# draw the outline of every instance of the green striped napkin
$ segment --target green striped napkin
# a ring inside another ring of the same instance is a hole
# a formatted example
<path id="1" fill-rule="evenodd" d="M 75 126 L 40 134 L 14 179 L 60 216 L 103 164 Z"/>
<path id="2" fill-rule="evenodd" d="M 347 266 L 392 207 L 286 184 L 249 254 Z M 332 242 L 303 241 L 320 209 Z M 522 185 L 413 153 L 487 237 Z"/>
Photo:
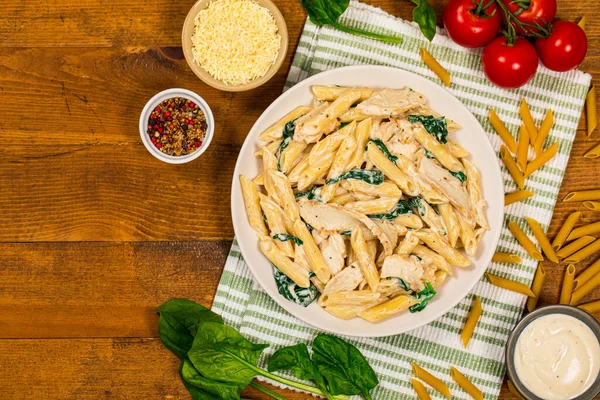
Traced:
<path id="1" fill-rule="evenodd" d="M 545 145 L 559 141 L 559 152 L 554 159 L 526 181 L 527 189 L 535 193 L 534 197 L 506 208 L 506 221 L 514 220 L 530 235 L 523 216 L 534 217 L 547 229 L 561 184 L 591 76 L 578 71 L 558 74 L 541 67 L 534 79 L 520 90 L 507 91 L 494 86 L 484 77 L 480 64 L 480 51 L 461 48 L 453 43 L 439 30 L 433 43 L 427 42 L 414 24 L 393 17 L 374 7 L 353 1 L 342 19 L 345 24 L 374 31 L 402 36 L 404 40 L 401 45 L 391 45 L 357 37 L 326 27 L 319 28 L 310 22 L 306 23 L 286 84 L 288 88 L 303 79 L 319 72 L 348 65 L 375 64 L 393 66 L 417 73 L 439 83 L 438 79 L 421 61 L 417 50 L 424 45 L 449 71 L 452 77 L 451 92 L 463 102 L 478 119 L 488 134 L 495 149 L 499 151 L 501 140 L 494 132 L 487 118 L 490 106 L 494 108 L 516 138 L 520 121 L 518 110 L 521 97 L 525 96 L 530 105 L 533 117 L 539 125 L 548 108 L 554 109 L 555 125 Z M 416 396 L 410 385 L 411 370 L 410 362 L 415 361 L 448 384 L 454 398 L 469 399 L 468 395 L 450 379 L 449 366 L 454 365 L 471 379 L 484 393 L 486 399 L 497 399 L 505 370 L 504 349 L 508 335 L 522 313 L 526 297 L 492 286 L 484 278 L 464 300 L 442 317 L 426 326 L 398 336 L 366 339 L 349 338 L 369 359 L 380 379 L 380 386 L 372 393 L 375 399 L 410 399 Z M 318 331 L 296 319 L 278 306 L 254 281 L 234 241 L 212 308 L 252 341 L 271 343 L 271 350 L 266 352 L 262 364 L 277 347 L 310 341 Z M 487 269 L 491 273 L 528 284 L 532 281 L 537 262 L 527 255 L 504 227 L 497 250 L 519 254 L 524 260 L 520 266 L 492 262 Z M 463 348 L 459 335 L 475 294 L 481 297 L 484 311 L 467 350 Z M 518 190 L 506 169 L 502 167 L 505 192 Z M 438 393 L 430 389 L 433 398 L 442 398 Z"/>

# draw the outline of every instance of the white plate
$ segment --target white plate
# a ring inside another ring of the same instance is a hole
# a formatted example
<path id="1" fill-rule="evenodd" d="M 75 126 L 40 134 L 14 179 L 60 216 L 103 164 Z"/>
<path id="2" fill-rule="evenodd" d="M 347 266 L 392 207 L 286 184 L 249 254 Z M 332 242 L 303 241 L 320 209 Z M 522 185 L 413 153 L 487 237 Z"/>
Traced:
<path id="1" fill-rule="evenodd" d="M 476 119 L 460 101 L 442 87 L 422 77 L 400 69 L 380 66 L 351 66 L 324 72 L 304 80 L 283 94 L 268 107 L 253 126 L 240 152 L 233 177 L 231 206 L 234 229 L 243 256 L 254 276 L 263 288 L 277 303 L 294 316 L 313 326 L 328 332 L 344 335 L 364 337 L 378 337 L 399 334 L 423 326 L 443 315 L 463 299 L 480 279 L 487 267 L 495 250 L 500 234 L 503 221 L 504 203 L 503 185 L 497 157 L 483 129 Z M 364 86 L 378 88 L 400 88 L 408 86 L 424 94 L 429 100 L 431 108 L 461 124 L 464 129 L 450 134 L 451 138 L 472 153 L 469 159 L 481 170 L 483 195 L 488 204 L 487 213 L 491 230 L 485 233 L 475 256 L 470 258 L 474 265 L 468 268 L 454 268 L 455 275 L 449 278 L 438 290 L 438 294 L 423 311 L 414 314 L 404 312 L 374 325 L 359 318 L 344 321 L 331 315 L 314 303 L 306 308 L 286 300 L 278 293 L 270 263 L 259 250 L 257 238 L 246 217 L 239 180 L 240 173 L 253 178 L 262 172 L 262 163 L 254 156 L 254 152 L 263 145 L 258 139 L 259 134 L 286 114 L 300 105 L 310 105 L 313 98 L 310 88 L 314 85 Z"/>

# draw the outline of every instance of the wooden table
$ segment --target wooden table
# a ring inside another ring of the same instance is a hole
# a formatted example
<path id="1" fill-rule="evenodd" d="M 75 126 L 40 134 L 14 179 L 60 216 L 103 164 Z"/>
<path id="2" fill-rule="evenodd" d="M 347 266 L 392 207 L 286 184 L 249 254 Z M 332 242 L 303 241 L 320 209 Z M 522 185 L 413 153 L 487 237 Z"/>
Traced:
<path id="1" fill-rule="evenodd" d="M 284 66 L 269 83 L 253 91 L 235 94 L 217 91 L 203 84 L 192 73 L 181 56 L 180 39 L 182 23 L 194 0 L 178 1 L 150 0 L 39 0 L 33 1 L 5 0 L 0 11 L 0 242 L 0 397 L 4 399 L 126 399 L 188 398 L 176 374 L 178 362 L 158 341 L 156 307 L 169 298 L 184 297 L 210 306 L 233 235 L 229 207 L 230 187 L 235 160 L 246 135 L 256 118 L 280 93 L 306 16 L 298 0 L 281 0 L 277 3 L 288 23 L 291 47 Z M 172 167 L 153 158 L 142 145 L 138 131 L 138 116 L 146 101 L 157 92 L 170 87 L 185 87 L 202 95 L 212 107 L 216 120 L 215 139 L 207 152 L 196 162 Z M 585 160 L 580 156 L 600 140 L 598 131 L 591 140 L 585 137 L 582 122 L 559 198 L 571 190 L 599 188 L 600 160 Z M 591 1 L 559 0 L 559 17 L 572 20 L 585 15 L 588 22 L 589 52 L 583 67 L 598 82 L 600 31 L 597 22 L 600 11 Z M 564 265 L 545 263 L 549 273 L 540 304 L 556 302 Z M 408 0 L 370 0 L 388 12 L 409 19 L 413 7 Z M 550 234 L 554 235 L 569 212 L 582 209 L 582 205 L 558 203 Z M 586 210 L 581 221 L 590 223 L 599 217 Z M 432 1 L 440 16 L 444 1 Z M 307 396 L 286 392 L 289 399 L 301 399 Z M 261 395 L 249 391 L 246 397 L 260 400 Z M 502 400 L 512 397 L 503 389 Z M 600 297 L 598 290 L 589 299 Z"/>

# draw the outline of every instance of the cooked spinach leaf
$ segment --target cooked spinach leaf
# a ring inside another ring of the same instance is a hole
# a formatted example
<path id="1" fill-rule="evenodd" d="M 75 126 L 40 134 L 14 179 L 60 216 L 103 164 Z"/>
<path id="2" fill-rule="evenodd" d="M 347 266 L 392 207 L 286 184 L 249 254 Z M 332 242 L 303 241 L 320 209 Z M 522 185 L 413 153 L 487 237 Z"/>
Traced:
<path id="1" fill-rule="evenodd" d="M 340 235 L 347 236 L 351 236 L 352 231 L 350 230 L 346 230 L 348 231 L 344 231 L 340 232 Z"/>
<path id="2" fill-rule="evenodd" d="M 313 358 L 318 370 L 323 376 L 328 384 L 329 390 L 332 395 L 337 395 L 341 394 L 350 395 L 362 395 L 366 400 L 371 400 L 370 391 L 377 386 L 379 382 L 375 373 L 368 362 L 357 348 L 341 339 L 330 335 L 322 334 L 315 338 L 312 346 L 313 352 Z"/>
<path id="3" fill-rule="evenodd" d="M 398 159 L 398 157 L 392 154 L 391 153 L 383 142 L 379 139 L 369 139 L 369 141 L 374 143 L 391 162 L 395 164 Z"/>
<path id="4" fill-rule="evenodd" d="M 368 218 L 381 220 L 385 219 L 391 221 L 395 219 L 400 215 L 405 214 L 412 213 L 411 207 L 408 202 L 404 200 L 400 200 L 394 208 L 390 212 L 381 214 L 372 214 L 368 215 Z"/>
<path id="5" fill-rule="evenodd" d="M 272 237 L 275 239 L 284 242 L 290 240 L 294 241 L 295 244 L 299 246 L 303 245 L 303 241 L 297 237 L 292 235 L 286 234 L 277 234 Z"/>
<path id="6" fill-rule="evenodd" d="M 426 307 L 430 300 L 434 298 L 436 294 L 436 292 L 430 282 L 425 282 L 425 288 L 419 292 L 413 294 L 416 298 L 420 300 L 420 303 L 414 305 L 408 308 L 411 313 L 420 312 Z"/>
<path id="7" fill-rule="evenodd" d="M 378 170 L 373 170 L 353 169 L 335 178 L 328 179 L 325 184 L 333 184 L 339 182 L 343 179 L 350 179 L 361 180 L 369 184 L 374 185 L 381 185 L 384 181 L 384 176 L 382 172 Z"/>
<path id="8" fill-rule="evenodd" d="M 279 293 L 286 299 L 297 304 L 307 307 L 309 305 L 318 297 L 318 289 L 312 284 L 307 288 L 301 288 L 292 280 L 286 275 L 274 266 L 273 265 L 274 273 L 274 277 Z"/>
<path id="9" fill-rule="evenodd" d="M 462 183 L 466 182 L 467 178 L 466 174 L 462 172 L 454 172 L 449 170 L 448 172 L 456 178 Z"/>
<path id="10" fill-rule="evenodd" d="M 448 133 L 447 125 L 445 117 L 436 118 L 433 116 L 409 115 L 408 118 L 409 122 L 414 123 L 421 122 L 423 125 L 426 131 L 436 138 L 439 142 L 444 144 L 447 143 L 447 139 Z"/>
<path id="11" fill-rule="evenodd" d="M 305 197 L 309 200 L 314 200 L 322 202 L 322 199 L 316 192 L 318 188 L 317 186 L 312 186 L 314 187 L 310 190 L 305 192 L 301 192 L 297 193 L 293 196 L 297 199 L 304 197 Z"/>
<path id="12" fill-rule="evenodd" d="M 430 159 L 436 159 L 431 152 L 429 152 L 426 148 L 424 151 L 426 157 Z"/>
<path id="13" fill-rule="evenodd" d="M 414 209 L 416 209 L 419 216 L 424 217 L 426 213 L 427 210 L 425 204 L 426 203 L 424 199 L 420 197 L 414 197 L 409 200 L 409 202 L 410 206 Z"/>
<path id="14" fill-rule="evenodd" d="M 283 129 L 282 136 L 283 140 L 279 146 L 277 157 L 278 162 L 277 163 L 278 169 L 281 173 L 281 157 L 284 151 L 290 144 L 293 139 L 293 137 L 295 130 L 295 120 L 292 120 L 285 125 Z"/>
<path id="15" fill-rule="evenodd" d="M 427 0 L 411 0 L 416 6 L 413 12 L 413 19 L 418 25 L 421 31 L 426 38 L 430 41 L 432 41 L 436 33 L 436 17 L 435 10 L 428 4 Z"/>

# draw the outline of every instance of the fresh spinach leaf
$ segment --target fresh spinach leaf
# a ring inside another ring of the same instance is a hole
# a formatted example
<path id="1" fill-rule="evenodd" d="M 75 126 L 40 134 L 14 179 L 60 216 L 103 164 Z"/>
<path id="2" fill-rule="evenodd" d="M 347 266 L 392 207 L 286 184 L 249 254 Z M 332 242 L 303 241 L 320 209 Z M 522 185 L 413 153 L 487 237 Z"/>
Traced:
<path id="1" fill-rule="evenodd" d="M 420 303 L 414 305 L 408 308 L 411 313 L 420 312 L 426 307 L 430 300 L 434 298 L 436 294 L 436 292 L 430 282 L 425 282 L 425 288 L 419 292 L 413 294 L 416 298 L 420 300 Z"/>
<path id="2" fill-rule="evenodd" d="M 433 136 L 441 143 L 443 144 L 447 143 L 447 139 L 448 133 L 447 125 L 445 117 L 436 118 L 433 116 L 409 115 L 408 118 L 409 122 L 414 123 L 421 122 L 426 130 Z"/>
<path id="3" fill-rule="evenodd" d="M 369 139 L 369 141 L 374 143 L 391 162 L 395 164 L 398 159 L 398 157 L 392 154 L 391 153 L 383 142 L 379 139 Z"/>
<path id="4" fill-rule="evenodd" d="M 284 151 L 291 143 L 295 130 L 295 120 L 292 120 L 285 125 L 282 134 L 283 139 L 279 146 L 277 158 L 278 162 L 277 163 L 278 169 L 281 173 L 281 157 Z"/>
<path id="5" fill-rule="evenodd" d="M 411 0 L 416 6 L 413 12 L 413 19 L 418 25 L 421 31 L 426 38 L 430 41 L 432 41 L 436 33 L 436 19 L 435 10 L 428 4 L 427 0 Z"/>
<path id="6" fill-rule="evenodd" d="M 191 385 L 194 389 L 198 389 L 199 393 L 197 395 L 199 399 L 214 399 L 216 397 L 223 400 L 239 400 L 241 391 L 246 387 L 231 383 L 220 382 L 208 379 L 202 376 L 188 359 L 184 359 L 180 369 L 180 374 L 189 391 L 188 385 Z M 193 397 L 195 395 L 191 393 Z"/>
<path id="7" fill-rule="evenodd" d="M 344 25 L 338 22 L 339 18 L 347 8 L 349 4 L 349 0 L 302 0 L 302 5 L 307 12 L 311 21 L 318 26 L 329 25 L 341 31 L 364 37 L 389 43 L 400 43 L 402 39 L 398 37 L 374 33 Z"/>
<path id="8" fill-rule="evenodd" d="M 191 347 L 198 328 L 199 324 L 205 322 L 214 322 L 222 324 L 223 321 L 221 317 L 203 306 L 192 301 L 184 299 L 174 299 L 164 303 L 156 310 L 160 315 L 158 326 L 159 336 L 161 341 L 165 347 L 171 351 L 181 359 L 185 356 Z"/>
<path id="9" fill-rule="evenodd" d="M 318 289 L 312 284 L 307 288 L 300 287 L 286 275 L 274 266 L 273 265 L 274 273 L 274 278 L 279 292 L 285 299 L 305 307 L 311 304 L 318 297 Z"/>
<path id="10" fill-rule="evenodd" d="M 242 336 L 232 327 L 212 322 L 205 322 L 200 325 L 192 346 L 188 354 L 189 359 L 200 374 L 209 379 L 246 387 L 256 375 L 261 373 L 261 369 L 255 366 L 262 352 L 269 345 L 263 344 L 253 344 Z"/>
<path id="11" fill-rule="evenodd" d="M 372 214 L 368 215 L 368 218 L 381 220 L 385 219 L 391 221 L 395 219 L 400 215 L 407 214 L 412 212 L 411 208 L 408 202 L 404 200 L 400 200 L 397 204 L 389 213 L 377 214 Z"/>
<path id="12" fill-rule="evenodd" d="M 370 391 L 380 383 L 375 373 L 365 358 L 357 348 L 341 339 L 330 335 L 322 334 L 314 338 L 313 347 L 313 358 L 319 372 L 324 376 L 332 395 L 362 395 L 366 400 L 371 400 Z"/>
<path id="13" fill-rule="evenodd" d="M 303 241 L 297 237 L 292 235 L 286 234 L 277 234 L 272 237 L 275 239 L 284 242 L 290 240 L 294 241 L 295 244 L 299 246 L 303 245 Z"/>
<path id="14" fill-rule="evenodd" d="M 450 171 L 451 170 L 447 171 L 456 178 L 462 183 L 466 182 L 467 178 L 466 174 L 462 172 L 458 172 Z"/>
<path id="15" fill-rule="evenodd" d="M 384 181 L 384 176 L 382 172 L 378 170 L 373 170 L 353 169 L 335 178 L 331 178 L 326 181 L 326 184 L 333 184 L 339 182 L 343 179 L 352 179 L 365 181 L 367 183 L 373 185 L 381 185 Z"/>

